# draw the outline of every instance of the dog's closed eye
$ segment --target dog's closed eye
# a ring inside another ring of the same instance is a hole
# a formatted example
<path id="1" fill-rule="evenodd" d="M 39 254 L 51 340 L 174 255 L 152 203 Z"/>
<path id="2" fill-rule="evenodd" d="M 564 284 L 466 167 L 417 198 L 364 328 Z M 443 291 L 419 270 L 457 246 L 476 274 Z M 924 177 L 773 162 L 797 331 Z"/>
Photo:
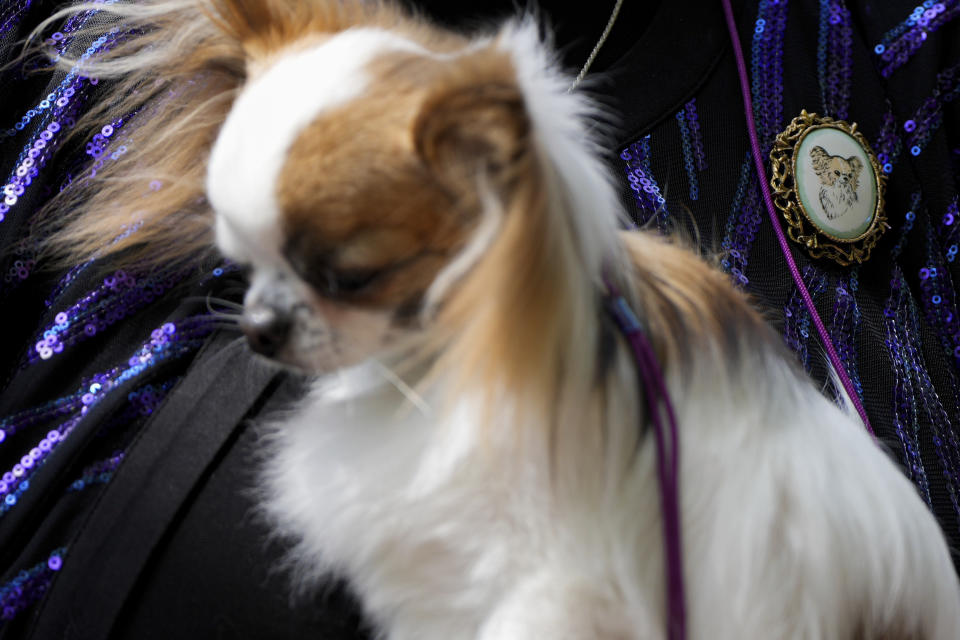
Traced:
<path id="1" fill-rule="evenodd" d="M 324 251 L 317 252 L 289 250 L 285 253 L 287 261 L 295 273 L 316 292 L 325 298 L 333 300 L 344 301 L 371 288 L 388 269 L 383 267 L 345 266 L 338 263 L 334 252 Z"/>
<path id="2" fill-rule="evenodd" d="M 316 288 L 321 294 L 334 299 L 346 297 L 361 292 L 374 284 L 383 271 L 375 269 L 350 269 L 342 270 L 326 267 L 310 275 L 308 282 Z"/>

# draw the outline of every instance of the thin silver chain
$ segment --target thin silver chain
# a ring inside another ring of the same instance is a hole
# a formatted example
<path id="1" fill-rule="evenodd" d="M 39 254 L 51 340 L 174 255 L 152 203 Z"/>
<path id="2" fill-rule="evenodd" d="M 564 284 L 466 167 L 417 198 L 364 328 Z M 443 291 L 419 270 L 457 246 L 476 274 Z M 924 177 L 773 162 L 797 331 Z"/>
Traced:
<path id="1" fill-rule="evenodd" d="M 598 41 L 594 47 L 579 73 L 569 88 L 570 91 L 574 90 L 581 82 L 588 72 L 603 45 L 606 41 L 616 21 L 624 0 L 616 0 L 616 3 L 605 27 Z"/>

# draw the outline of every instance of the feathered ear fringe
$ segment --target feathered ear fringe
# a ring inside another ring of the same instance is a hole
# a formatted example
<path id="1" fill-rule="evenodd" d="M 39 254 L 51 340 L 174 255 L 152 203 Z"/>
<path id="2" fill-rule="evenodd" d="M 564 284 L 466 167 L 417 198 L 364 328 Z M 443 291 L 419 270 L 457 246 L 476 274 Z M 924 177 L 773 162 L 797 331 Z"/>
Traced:
<path id="1" fill-rule="evenodd" d="M 568 84 L 555 77 L 548 64 L 525 70 L 524 66 L 542 61 L 520 59 L 532 52 L 508 42 L 515 34 L 510 26 L 499 37 L 450 62 L 455 73 L 441 91 L 425 102 L 417 131 L 417 146 L 431 172 L 462 202 L 475 203 L 480 210 L 478 229 L 495 226 L 479 257 L 437 295 L 441 355 L 435 376 L 469 394 L 482 396 L 478 405 L 492 411 L 507 402 L 518 424 L 534 424 L 571 403 L 581 410 L 590 403 L 581 396 L 593 389 L 600 337 L 595 265 L 589 264 L 594 251 L 616 254 L 610 209 L 597 211 L 586 234 L 578 234 L 577 214 L 568 194 L 579 187 L 590 190 L 595 205 L 606 208 L 610 186 L 592 163 L 599 163 L 586 141 L 578 98 L 566 93 Z M 577 181 L 567 174 L 583 166 L 558 156 L 557 148 L 577 154 L 591 171 L 579 172 Z M 523 39 L 537 39 L 533 24 L 523 35 Z M 538 53 L 539 40 L 529 46 Z"/>
<path id="2" fill-rule="evenodd" d="M 35 232 L 47 258 L 58 264 L 74 264 L 95 255 L 116 254 L 121 261 L 148 266 L 195 259 L 212 251 L 211 215 L 203 193 L 208 153 L 248 72 L 250 62 L 311 34 L 322 34 L 362 23 L 388 25 L 401 19 L 399 12 L 386 10 L 379 2 L 238 0 L 161 0 L 132 4 L 83 4 L 61 11 L 42 23 L 35 34 L 52 28 L 69 16 L 96 10 L 100 17 L 77 35 L 86 41 L 111 32 L 122 34 L 114 49 L 81 65 L 80 74 L 106 81 L 97 101 L 78 121 L 71 136 L 84 136 L 119 118 L 126 121 L 121 135 L 130 152 L 79 179 L 50 201 L 39 214 Z M 71 68 L 77 60 L 62 59 L 57 64 Z M 137 227 L 139 231 L 120 237 L 121 229 Z"/>
<path id="3" fill-rule="evenodd" d="M 462 199 L 485 204 L 484 216 L 498 219 L 498 229 L 481 256 L 459 281 L 444 291 L 437 319 L 447 330 L 436 377 L 488 395 L 480 405 L 490 407 L 506 398 L 523 399 L 527 407 L 511 407 L 532 416 L 575 415 L 589 405 L 588 395 L 603 373 L 605 340 L 602 273 L 606 270 L 642 317 L 664 369 L 689 369 L 693 361 L 719 363 L 751 351 L 741 337 L 770 343 L 770 333 L 742 295 L 730 287 L 725 276 L 675 243 L 644 234 L 617 232 L 619 203 L 587 125 L 597 116 L 582 96 L 568 92 L 569 82 L 555 71 L 531 22 L 507 26 L 491 46 L 508 58 L 510 75 L 498 70 L 495 81 L 452 93 L 471 102 L 443 112 L 426 114 L 422 131 L 435 134 L 424 148 L 435 152 L 439 175 L 462 177 L 445 183 L 461 189 L 479 188 L 469 172 L 457 171 L 457 150 L 486 172 L 479 192 Z M 496 56 L 479 48 L 476 54 L 488 65 Z M 507 182 L 490 172 L 506 167 L 510 170 Z M 491 102 L 500 108 L 481 112 L 477 109 Z M 467 77 L 486 77 L 480 66 Z M 520 110 L 523 125 L 514 125 Z"/>
<path id="4" fill-rule="evenodd" d="M 227 35 L 242 43 L 250 58 L 261 57 L 308 36 L 315 36 L 338 32 L 357 25 L 376 25 L 387 28 L 403 25 L 405 15 L 396 9 L 387 8 L 380 0 L 312 0 L 292 2 L 288 0 L 210 0 L 214 14 L 213 19 Z"/>
<path id="5" fill-rule="evenodd" d="M 114 49 L 80 66 L 80 73 L 104 81 L 97 102 L 79 119 L 70 136 L 84 136 L 110 122 L 126 121 L 117 136 L 130 151 L 95 171 L 85 172 L 44 207 L 35 230 L 47 255 L 57 263 L 73 264 L 97 255 L 122 254 L 124 261 L 156 266 L 208 254 L 211 243 L 210 223 L 203 195 L 206 157 L 245 73 L 245 57 L 240 44 L 216 25 L 209 8 L 191 0 L 167 0 L 140 4 L 110 4 L 80 5 L 50 17 L 40 28 L 48 28 L 75 12 L 97 11 L 101 17 L 77 35 L 86 40 L 111 32 L 122 34 Z M 120 237 L 121 228 L 138 228 L 136 232 Z M 61 65 L 75 66 L 76 60 L 60 60 Z"/>

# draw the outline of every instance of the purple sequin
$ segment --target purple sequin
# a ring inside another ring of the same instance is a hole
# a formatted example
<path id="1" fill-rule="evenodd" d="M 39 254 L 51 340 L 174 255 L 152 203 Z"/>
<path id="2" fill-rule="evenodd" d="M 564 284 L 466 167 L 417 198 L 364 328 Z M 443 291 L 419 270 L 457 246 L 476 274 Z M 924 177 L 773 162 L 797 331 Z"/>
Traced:
<path id="1" fill-rule="evenodd" d="M 126 381 L 139 375 L 160 361 L 194 352 L 213 329 L 214 316 L 204 314 L 186 318 L 175 323 L 166 323 L 151 332 L 150 339 L 129 359 L 127 366 L 114 368 L 98 374 L 85 381 L 74 394 L 7 417 L 0 420 L 0 428 L 6 436 L 41 423 L 59 422 L 56 427 L 48 431 L 43 438 L 28 449 L 29 463 L 24 459 L 3 475 L 3 485 L 0 492 L 0 516 L 15 506 L 20 495 L 29 488 L 29 478 L 59 443 L 66 439 L 85 414 L 106 395 Z M 169 386 L 156 387 L 148 385 L 128 395 L 128 406 L 132 408 L 132 415 L 123 417 L 128 421 L 138 415 L 149 415 L 164 397 Z"/>
<path id="2" fill-rule="evenodd" d="M 620 157 L 625 163 L 628 181 L 638 207 L 638 221 L 641 226 L 647 223 L 650 219 L 655 217 L 658 228 L 663 232 L 667 232 L 667 221 L 669 217 L 666 202 L 654 177 L 651 165 L 650 150 L 650 136 L 648 135 L 628 147 L 621 152 Z"/>
<path id="3" fill-rule="evenodd" d="M 883 36 L 880 43 L 874 47 L 874 52 L 878 57 L 878 65 L 883 76 L 887 77 L 907 62 L 926 41 L 930 34 L 960 15 L 960 2 L 956 0 L 945 0 L 935 3 L 928 0 L 921 5 L 915 7 L 907 18 Z"/>
<path id="4" fill-rule="evenodd" d="M 906 122 L 913 122 L 912 130 L 907 128 L 905 123 L 904 129 L 910 134 L 905 141 L 912 155 L 918 156 L 928 144 L 933 135 L 941 126 L 943 122 L 943 106 L 956 100 L 960 93 L 960 63 L 940 72 L 937 76 L 936 85 L 931 95 L 926 98 L 911 119 Z"/>
<path id="5" fill-rule="evenodd" d="M 825 115 L 843 120 L 849 117 L 848 110 L 852 71 L 852 55 L 853 33 L 850 13 L 842 0 L 820 0 L 820 23 L 817 52 L 818 76 Z"/>
<path id="6" fill-rule="evenodd" d="M 691 142 L 695 158 L 698 171 L 704 171 L 707 167 L 707 163 L 703 140 L 702 131 L 698 115 L 696 103 L 695 97 L 684 106 L 691 138 Z"/>
<path id="7" fill-rule="evenodd" d="M 0 10 L 0 35 L 12 30 L 21 21 L 22 17 L 26 15 L 27 11 L 32 3 L 32 0 L 18 0 L 4 3 Z"/>
<path id="8" fill-rule="evenodd" d="M 889 103 L 883 117 L 883 123 L 878 138 L 874 143 L 874 147 L 877 151 L 877 157 L 883 172 L 888 175 L 892 173 L 902 150 L 902 143 L 893 110 Z"/>
<path id="9" fill-rule="evenodd" d="M 676 114 L 675 118 L 680 132 L 682 152 L 684 160 L 684 164 L 687 176 L 689 189 L 689 197 L 691 201 L 695 201 L 699 199 L 699 182 L 697 172 L 697 166 L 694 153 L 692 139 L 686 108 Z"/>
<path id="10" fill-rule="evenodd" d="M 51 552 L 48 557 L 29 568 L 19 572 L 12 580 L 0 586 L 0 620 L 7 621 L 12 619 L 27 607 L 39 600 L 45 595 L 54 576 L 62 567 L 66 549 L 62 547 Z"/>
<path id="11" fill-rule="evenodd" d="M 890 279 L 891 292 L 884 310 L 888 352 L 895 376 L 894 395 L 894 426 L 902 448 L 902 455 L 910 475 L 926 500 L 930 503 L 928 473 L 919 452 L 921 424 L 929 428 L 940 472 L 956 513 L 960 516 L 960 443 L 944 405 L 928 374 L 920 337 L 921 311 L 911 295 L 906 279 L 898 263 L 900 254 L 921 210 L 921 199 L 919 193 L 912 195 L 911 210 L 904 215 L 904 222 L 891 256 L 894 263 Z M 927 264 L 918 270 L 924 319 L 937 333 L 945 353 L 952 359 L 956 358 L 960 339 L 954 286 L 940 246 L 941 238 L 953 238 L 953 229 L 942 229 L 939 236 L 931 226 L 927 228 Z M 959 411 L 960 385 L 956 372 L 950 372 L 950 382 L 954 399 L 953 412 Z M 944 219 L 949 220 L 956 203 L 944 214 Z"/>
<path id="12" fill-rule="evenodd" d="M 784 338 L 786 343 L 797 355 L 804 368 L 809 371 L 811 366 L 808 343 L 810 337 L 811 317 L 799 291 L 795 286 L 792 294 L 784 309 Z M 826 277 L 822 272 L 807 264 L 802 271 L 803 282 L 814 299 L 823 292 L 826 286 Z"/>
<path id="13" fill-rule="evenodd" d="M 727 220 L 727 225 L 724 239 L 721 244 L 724 255 L 721 265 L 730 275 L 737 286 L 745 288 L 749 282 L 746 271 L 750 249 L 754 238 L 763 220 L 759 188 L 754 177 L 754 169 L 748 153 L 748 159 L 741 164 L 740 174 L 733 202 Z"/>
<path id="14" fill-rule="evenodd" d="M 86 467 L 78 478 L 68 487 L 68 491 L 73 492 L 81 491 L 93 485 L 104 484 L 108 483 L 112 478 L 114 473 L 119 467 L 125 456 L 124 452 L 118 451 L 108 458 L 96 462 Z M 163 393 L 169 388 L 168 384 Z M 149 387 L 152 392 L 155 388 Z"/>
<path id="15" fill-rule="evenodd" d="M 782 127 L 783 113 L 783 44 L 788 2 L 784 0 L 778 1 L 760 0 L 754 26 L 750 60 L 751 91 L 758 137 L 762 146 L 769 149 Z M 736 285 L 744 288 L 749 282 L 747 268 L 756 233 L 764 217 L 757 178 L 754 172 L 753 162 L 748 151 L 741 166 L 740 176 L 721 245 L 725 257 L 722 265 L 731 275 Z"/>
<path id="16" fill-rule="evenodd" d="M 188 272 L 183 270 L 167 269 L 136 277 L 121 270 L 105 278 L 100 286 L 84 296 L 77 302 L 55 316 L 54 323 L 43 328 L 42 334 L 35 339 L 34 348 L 26 354 L 22 366 L 27 366 L 42 360 L 48 360 L 65 349 L 92 337 L 101 331 L 144 307 L 185 278 Z"/>

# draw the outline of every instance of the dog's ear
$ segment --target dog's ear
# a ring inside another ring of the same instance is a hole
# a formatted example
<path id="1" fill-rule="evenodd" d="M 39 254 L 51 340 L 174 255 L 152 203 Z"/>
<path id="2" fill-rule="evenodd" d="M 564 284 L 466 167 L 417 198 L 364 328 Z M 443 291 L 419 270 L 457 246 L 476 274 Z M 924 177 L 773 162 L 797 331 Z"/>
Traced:
<path id="1" fill-rule="evenodd" d="M 853 174 L 852 178 L 856 179 L 859 175 L 863 168 L 863 164 L 859 157 L 855 156 L 850 156 L 847 160 L 851 167 Z"/>
<path id="2" fill-rule="evenodd" d="M 254 59 L 262 57 L 308 34 L 335 33 L 356 24 L 365 11 L 364 3 L 333 0 L 314 0 L 310 2 L 291 2 L 284 0 L 210 0 L 211 18 L 225 33 L 241 44 L 247 57 Z"/>
<path id="3" fill-rule="evenodd" d="M 827 171 L 830 157 L 828 153 L 820 146 L 817 146 L 810 150 L 810 157 L 812 158 L 813 168 L 818 175 L 822 174 Z"/>
<path id="4" fill-rule="evenodd" d="M 502 196 L 521 175 L 529 150 L 530 126 L 520 89 L 514 83 L 494 80 L 442 88 L 426 99 L 415 122 L 413 135 L 416 152 L 428 170 L 455 198 L 471 200 L 477 196 L 477 186 L 482 183 Z"/>
<path id="5" fill-rule="evenodd" d="M 214 12 L 213 18 L 222 29 L 241 43 L 246 43 L 263 37 L 273 28 L 277 18 L 275 3 L 271 0 L 211 0 L 211 6 Z"/>
<path id="6" fill-rule="evenodd" d="M 859 157 L 855 156 L 852 156 L 847 159 L 852 171 L 852 174 L 849 183 L 854 193 L 857 190 L 859 177 L 863 168 L 863 164 Z"/>

